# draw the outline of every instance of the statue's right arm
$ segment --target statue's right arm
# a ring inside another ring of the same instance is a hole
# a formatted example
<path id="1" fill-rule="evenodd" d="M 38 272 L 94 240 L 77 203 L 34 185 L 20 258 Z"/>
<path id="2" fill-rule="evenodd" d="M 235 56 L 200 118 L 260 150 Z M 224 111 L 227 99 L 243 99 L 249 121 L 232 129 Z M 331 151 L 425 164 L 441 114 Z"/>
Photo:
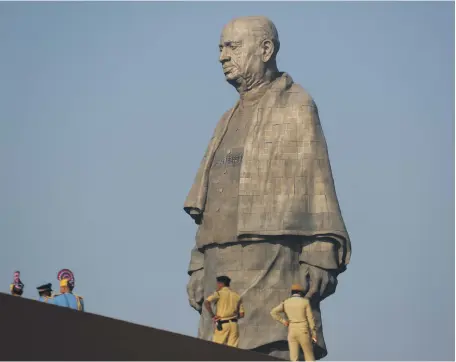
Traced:
<path id="1" fill-rule="evenodd" d="M 191 257 L 188 269 L 188 273 L 190 277 L 194 272 L 204 269 L 204 253 L 202 252 L 195 246 L 192 250 L 191 253 Z"/>
<path id="2" fill-rule="evenodd" d="M 191 250 L 191 258 L 190 263 L 188 268 L 188 272 L 190 279 L 187 285 L 187 291 L 190 305 L 201 314 L 204 297 L 204 253 L 195 247 Z"/>
<path id="3" fill-rule="evenodd" d="M 306 301 L 305 308 L 305 312 L 307 319 L 312 338 L 316 339 L 316 325 L 315 318 L 314 318 L 310 303 L 307 299 Z"/>
<path id="4" fill-rule="evenodd" d="M 218 140 L 220 139 L 223 130 L 226 124 L 228 117 L 232 110 L 231 109 L 225 112 L 217 124 L 207 147 L 204 155 L 199 167 L 192 186 L 185 202 L 184 203 L 184 211 L 194 220 L 197 225 L 201 225 L 204 209 L 204 202 L 205 198 L 204 191 L 202 195 L 200 190 L 204 189 L 204 176 L 214 151 Z"/>

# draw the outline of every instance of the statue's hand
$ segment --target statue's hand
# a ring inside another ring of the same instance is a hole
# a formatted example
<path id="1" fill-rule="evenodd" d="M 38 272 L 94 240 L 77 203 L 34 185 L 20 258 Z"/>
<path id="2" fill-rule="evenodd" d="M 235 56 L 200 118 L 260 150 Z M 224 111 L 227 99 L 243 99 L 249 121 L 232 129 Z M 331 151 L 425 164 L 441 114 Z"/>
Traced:
<path id="1" fill-rule="evenodd" d="M 301 277 L 304 282 L 304 287 L 307 291 L 306 297 L 311 298 L 315 298 L 321 301 L 335 292 L 338 283 L 337 278 L 337 273 L 331 270 L 327 270 L 303 263 L 301 263 L 300 268 Z"/>
<path id="2" fill-rule="evenodd" d="M 203 286 L 204 272 L 204 268 L 196 271 L 191 274 L 190 279 L 187 285 L 187 292 L 190 305 L 197 311 L 201 314 L 203 301 L 204 301 L 204 290 Z"/>

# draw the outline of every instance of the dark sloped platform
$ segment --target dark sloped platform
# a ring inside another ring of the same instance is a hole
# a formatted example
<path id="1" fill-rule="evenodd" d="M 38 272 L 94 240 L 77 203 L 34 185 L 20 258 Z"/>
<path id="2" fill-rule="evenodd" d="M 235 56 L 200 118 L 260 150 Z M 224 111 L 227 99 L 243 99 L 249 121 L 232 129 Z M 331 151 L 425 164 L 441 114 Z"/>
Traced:
<path id="1" fill-rule="evenodd" d="M 191 337 L 122 321 L 89 313 L 85 313 L 0 293 L 0 360 L 127 360 L 198 361 L 218 360 L 223 361 L 233 360 L 248 361 L 269 361 L 277 360 L 266 355 L 220 345 Z"/>

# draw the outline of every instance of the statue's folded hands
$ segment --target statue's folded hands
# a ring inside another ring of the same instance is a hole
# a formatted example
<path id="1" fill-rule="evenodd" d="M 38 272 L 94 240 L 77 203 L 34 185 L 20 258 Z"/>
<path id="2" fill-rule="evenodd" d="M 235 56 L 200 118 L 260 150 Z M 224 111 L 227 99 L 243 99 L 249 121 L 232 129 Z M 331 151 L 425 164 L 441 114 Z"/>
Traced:
<path id="1" fill-rule="evenodd" d="M 305 296 L 310 299 L 316 299 L 320 301 L 331 295 L 336 291 L 337 283 L 337 273 L 333 270 L 328 270 L 313 266 L 301 262 L 300 267 L 301 280 L 303 280 L 303 285 L 307 292 Z"/>
<path id="2" fill-rule="evenodd" d="M 302 285 L 307 289 L 306 297 L 321 301 L 335 292 L 338 283 L 337 278 L 338 274 L 345 269 L 345 263 L 343 259 L 344 252 L 339 252 L 341 243 L 337 240 L 333 238 L 318 238 L 303 245 L 300 257 L 300 277 Z"/>

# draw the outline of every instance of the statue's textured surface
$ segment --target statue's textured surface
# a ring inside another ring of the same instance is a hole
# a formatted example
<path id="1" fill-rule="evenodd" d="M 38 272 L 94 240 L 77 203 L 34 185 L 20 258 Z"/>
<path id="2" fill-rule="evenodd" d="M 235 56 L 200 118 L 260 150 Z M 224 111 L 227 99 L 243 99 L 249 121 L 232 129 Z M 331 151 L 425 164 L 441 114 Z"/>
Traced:
<path id="1" fill-rule="evenodd" d="M 350 259 L 351 245 L 340 210 L 330 166 L 326 142 L 319 119 L 317 107 L 310 95 L 287 74 L 278 71 L 275 59 L 280 46 L 277 30 L 269 19 L 262 17 L 243 17 L 231 21 L 223 30 L 220 43 L 220 59 L 226 79 L 240 93 L 240 98 L 234 107 L 223 115 L 216 127 L 184 206 L 185 210 L 199 226 L 189 268 L 190 281 L 187 288 L 191 305 L 201 313 L 199 338 L 210 339 L 213 331 L 211 320 L 201 308 L 201 302 L 215 289 L 215 276 L 224 274 L 232 278 L 232 288 L 242 295 L 246 316 L 240 322 L 240 348 L 252 349 L 279 357 L 288 358 L 287 329 L 270 318 L 271 309 L 288 297 L 291 283 L 300 283 L 308 288 L 307 296 L 311 298 L 318 329 L 318 342 L 315 348 L 316 359 L 327 355 L 321 322 L 320 301 L 335 292 L 338 274 L 344 271 Z"/>

